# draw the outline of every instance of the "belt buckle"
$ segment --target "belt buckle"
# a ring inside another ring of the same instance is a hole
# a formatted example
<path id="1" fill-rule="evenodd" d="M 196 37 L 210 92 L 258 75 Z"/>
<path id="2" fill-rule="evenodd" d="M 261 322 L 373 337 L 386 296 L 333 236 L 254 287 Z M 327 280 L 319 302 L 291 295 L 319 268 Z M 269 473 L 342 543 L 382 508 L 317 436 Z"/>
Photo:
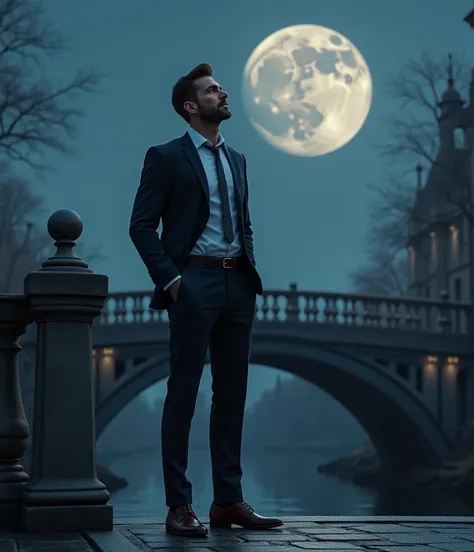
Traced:
<path id="1" fill-rule="evenodd" d="M 227 258 L 223 258 L 223 260 L 222 267 L 226 269 L 230 269 L 235 267 L 236 263 L 236 261 L 235 257 L 225 257 Z"/>

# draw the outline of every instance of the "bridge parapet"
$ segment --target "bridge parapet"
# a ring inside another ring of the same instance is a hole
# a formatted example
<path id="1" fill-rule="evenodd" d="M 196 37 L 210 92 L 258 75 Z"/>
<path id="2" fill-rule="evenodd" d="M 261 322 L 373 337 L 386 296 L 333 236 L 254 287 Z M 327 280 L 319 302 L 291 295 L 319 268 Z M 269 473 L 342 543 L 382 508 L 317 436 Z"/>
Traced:
<path id="1" fill-rule="evenodd" d="M 316 324 L 335 324 L 351 326 L 365 326 L 381 328 L 429 332 L 446 332 L 460 334 L 470 334 L 471 327 L 472 305 L 463 303 L 449 303 L 445 293 L 439 301 L 430 301 L 405 297 L 394 297 L 318 291 L 298 291 L 295 283 L 291 284 L 289 290 L 269 290 L 257 298 L 256 315 L 257 322 L 272 322 L 276 323 L 293 322 Z M 167 312 L 148 309 L 153 291 L 133 291 L 109 294 L 101 316 L 95 322 L 100 325 L 168 323 Z"/>

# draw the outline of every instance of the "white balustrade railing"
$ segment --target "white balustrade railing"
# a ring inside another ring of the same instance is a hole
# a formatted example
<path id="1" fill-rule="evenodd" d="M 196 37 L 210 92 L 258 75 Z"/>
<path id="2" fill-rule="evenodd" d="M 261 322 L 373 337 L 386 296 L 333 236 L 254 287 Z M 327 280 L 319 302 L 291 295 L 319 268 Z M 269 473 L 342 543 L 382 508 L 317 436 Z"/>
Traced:
<path id="1" fill-rule="evenodd" d="M 405 297 L 372 296 L 359 294 L 298 291 L 294 290 L 268 291 L 257 297 L 256 322 L 332 324 L 364 326 L 383 328 L 397 328 L 415 331 L 446 332 L 461 334 L 466 334 L 470 332 L 472 305 L 463 303 L 451 303 L 445 300 L 431 301 Z M 129 324 L 168 323 L 167 311 L 155 311 L 148 308 L 152 294 L 151 290 L 144 292 L 130 292 L 112 293 L 108 296 L 101 316 L 95 323 L 100 325 Z"/>

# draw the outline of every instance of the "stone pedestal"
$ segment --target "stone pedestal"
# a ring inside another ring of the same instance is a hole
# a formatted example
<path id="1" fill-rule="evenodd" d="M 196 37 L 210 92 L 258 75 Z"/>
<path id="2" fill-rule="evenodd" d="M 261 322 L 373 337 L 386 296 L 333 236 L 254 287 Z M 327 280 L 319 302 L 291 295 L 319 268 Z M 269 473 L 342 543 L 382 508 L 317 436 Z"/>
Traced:
<path id="1" fill-rule="evenodd" d="M 0 301 L 0 530 L 8 530 L 12 531 L 20 529 L 21 513 L 21 499 L 24 486 L 29 478 L 19 462 L 26 449 L 29 430 L 23 407 L 20 389 L 17 355 L 21 348 L 17 339 L 26 331 L 26 310 L 24 297 L 20 295 L 6 295 L 0 294 Z"/>
<path id="2" fill-rule="evenodd" d="M 23 527 L 26 532 L 59 531 L 111 530 L 113 525 L 112 506 L 108 504 L 109 494 L 103 484 L 97 479 L 95 455 L 95 413 L 93 399 L 91 326 L 94 318 L 99 315 L 108 292 L 108 280 L 106 276 L 93 274 L 85 262 L 73 254 L 73 248 L 82 231 L 82 220 L 73 211 L 59 211 L 50 218 L 47 228 L 58 250 L 55 256 L 47 260 L 39 271 L 28 274 L 25 280 L 25 293 L 30 315 L 37 325 L 36 376 L 33 433 L 33 452 L 31 480 L 25 487 L 23 495 Z"/>

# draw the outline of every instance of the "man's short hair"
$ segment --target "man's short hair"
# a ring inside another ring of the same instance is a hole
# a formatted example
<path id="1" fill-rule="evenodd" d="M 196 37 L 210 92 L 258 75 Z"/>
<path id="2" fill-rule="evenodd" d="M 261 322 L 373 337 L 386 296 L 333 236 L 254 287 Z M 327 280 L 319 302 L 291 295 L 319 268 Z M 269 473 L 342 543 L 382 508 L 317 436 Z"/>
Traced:
<path id="1" fill-rule="evenodd" d="M 213 77 L 213 68 L 208 64 L 199 64 L 186 75 L 180 78 L 173 87 L 172 94 L 172 104 L 176 112 L 189 123 L 190 119 L 188 112 L 184 108 L 184 103 L 188 101 L 197 101 L 197 91 L 195 85 L 195 80 L 205 76 Z"/>

